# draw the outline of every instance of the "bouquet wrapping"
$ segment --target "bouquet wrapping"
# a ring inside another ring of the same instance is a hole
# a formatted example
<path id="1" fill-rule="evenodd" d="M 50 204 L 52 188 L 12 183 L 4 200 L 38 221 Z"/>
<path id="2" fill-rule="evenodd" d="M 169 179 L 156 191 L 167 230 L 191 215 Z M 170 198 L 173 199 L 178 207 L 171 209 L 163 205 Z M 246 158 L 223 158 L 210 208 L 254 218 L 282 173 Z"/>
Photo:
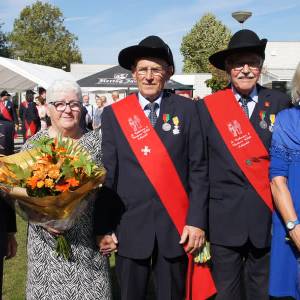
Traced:
<path id="1" fill-rule="evenodd" d="M 33 149 L 24 151 L 13 155 L 0 157 L 0 188 L 4 191 L 9 194 L 8 198 L 15 202 L 15 207 L 20 216 L 32 223 L 55 229 L 62 232 L 72 227 L 87 205 L 87 201 L 84 201 L 85 196 L 91 191 L 103 183 L 105 176 L 105 169 L 95 164 L 86 150 L 77 143 L 70 139 L 44 137 L 37 141 L 33 141 Z M 62 234 L 56 237 L 57 241 L 56 248 L 57 255 L 61 255 L 68 260 L 70 256 L 70 247 Z"/>

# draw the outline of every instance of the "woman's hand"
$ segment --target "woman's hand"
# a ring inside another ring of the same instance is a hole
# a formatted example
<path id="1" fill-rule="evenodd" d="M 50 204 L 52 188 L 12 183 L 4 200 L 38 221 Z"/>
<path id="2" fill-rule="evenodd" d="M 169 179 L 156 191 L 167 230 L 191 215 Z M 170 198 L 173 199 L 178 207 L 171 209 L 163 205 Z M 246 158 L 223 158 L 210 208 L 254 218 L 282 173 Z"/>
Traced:
<path id="1" fill-rule="evenodd" d="M 298 225 L 296 225 L 295 228 L 289 231 L 289 234 L 294 243 L 300 253 L 300 224 Z"/>

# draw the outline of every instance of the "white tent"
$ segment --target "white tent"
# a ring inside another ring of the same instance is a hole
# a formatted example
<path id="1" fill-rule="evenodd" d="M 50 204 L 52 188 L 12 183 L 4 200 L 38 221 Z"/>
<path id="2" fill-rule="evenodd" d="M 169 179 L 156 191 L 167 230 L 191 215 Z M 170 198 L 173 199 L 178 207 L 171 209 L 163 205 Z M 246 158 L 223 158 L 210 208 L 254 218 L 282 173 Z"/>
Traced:
<path id="1" fill-rule="evenodd" d="M 47 89 L 51 83 L 55 80 L 68 80 L 75 81 L 75 78 L 71 74 L 60 69 L 55 68 L 26 62 L 18 60 L 11 59 L 0 57 L 0 90 L 5 89 L 9 91 L 22 91 L 33 88 L 38 85 L 43 87 Z"/>

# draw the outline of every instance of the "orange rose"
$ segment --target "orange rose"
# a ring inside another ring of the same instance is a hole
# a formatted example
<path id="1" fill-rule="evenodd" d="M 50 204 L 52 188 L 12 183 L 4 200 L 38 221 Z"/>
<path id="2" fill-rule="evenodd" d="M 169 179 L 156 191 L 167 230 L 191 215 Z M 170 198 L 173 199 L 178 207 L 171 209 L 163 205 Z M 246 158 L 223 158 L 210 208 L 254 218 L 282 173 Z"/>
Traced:
<path id="1" fill-rule="evenodd" d="M 33 176 L 29 178 L 28 178 L 27 182 L 27 186 L 28 184 L 31 188 L 32 189 L 36 188 L 38 180 L 39 180 L 37 177 Z"/>

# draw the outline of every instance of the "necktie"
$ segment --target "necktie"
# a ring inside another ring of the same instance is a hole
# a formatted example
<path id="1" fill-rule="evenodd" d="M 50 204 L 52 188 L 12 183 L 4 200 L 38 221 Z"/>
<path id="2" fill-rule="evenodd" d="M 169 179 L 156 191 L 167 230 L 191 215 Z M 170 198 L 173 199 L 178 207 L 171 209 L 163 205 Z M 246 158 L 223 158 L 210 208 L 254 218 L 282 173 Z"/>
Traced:
<path id="1" fill-rule="evenodd" d="M 145 106 L 145 110 L 150 110 L 150 112 L 148 116 L 149 120 L 153 127 L 155 126 L 157 119 L 156 110 L 157 110 L 159 106 L 158 103 L 154 102 L 155 103 L 149 103 Z"/>
<path id="2" fill-rule="evenodd" d="M 252 98 L 246 97 L 244 97 L 242 96 L 239 101 L 241 102 L 241 106 L 243 110 L 247 117 L 248 119 L 249 117 L 249 111 L 247 103 L 252 100 L 250 99 Z"/>

